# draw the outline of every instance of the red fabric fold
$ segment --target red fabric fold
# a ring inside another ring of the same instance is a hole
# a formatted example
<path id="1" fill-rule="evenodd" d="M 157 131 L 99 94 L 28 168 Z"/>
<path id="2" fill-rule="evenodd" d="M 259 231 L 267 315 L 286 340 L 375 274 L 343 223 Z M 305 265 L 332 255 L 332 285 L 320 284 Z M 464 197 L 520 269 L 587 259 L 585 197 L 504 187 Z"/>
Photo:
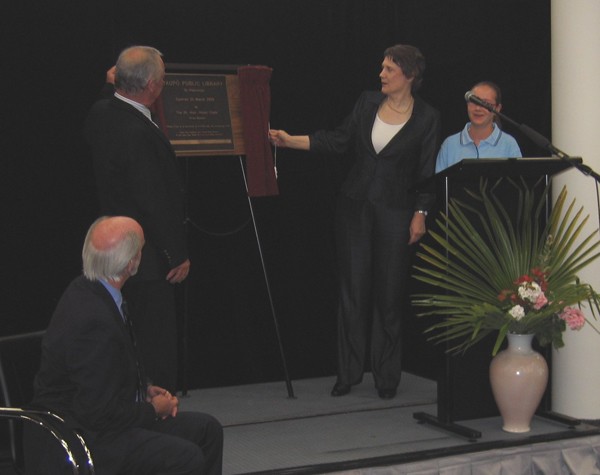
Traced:
<path id="1" fill-rule="evenodd" d="M 238 75 L 240 87 L 240 98 L 243 128 L 243 135 L 245 144 L 248 193 L 249 197 L 270 196 L 279 194 L 275 171 L 271 145 L 268 139 L 271 100 L 269 83 L 273 69 L 265 66 L 243 66 L 238 68 Z"/>

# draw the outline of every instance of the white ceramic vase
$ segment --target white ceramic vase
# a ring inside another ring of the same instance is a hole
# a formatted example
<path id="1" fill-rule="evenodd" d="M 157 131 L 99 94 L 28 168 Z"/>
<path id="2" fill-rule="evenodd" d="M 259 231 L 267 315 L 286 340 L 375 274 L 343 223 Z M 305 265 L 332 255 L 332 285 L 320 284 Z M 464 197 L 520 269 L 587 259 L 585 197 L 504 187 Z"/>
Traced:
<path id="1" fill-rule="evenodd" d="M 508 347 L 493 358 L 490 367 L 490 381 L 493 394 L 503 421 L 503 430 L 512 433 L 522 433 L 530 431 L 531 421 L 545 391 L 548 380 L 548 367 L 544 357 L 534 350 L 531 345 L 533 335 L 507 334 Z"/>

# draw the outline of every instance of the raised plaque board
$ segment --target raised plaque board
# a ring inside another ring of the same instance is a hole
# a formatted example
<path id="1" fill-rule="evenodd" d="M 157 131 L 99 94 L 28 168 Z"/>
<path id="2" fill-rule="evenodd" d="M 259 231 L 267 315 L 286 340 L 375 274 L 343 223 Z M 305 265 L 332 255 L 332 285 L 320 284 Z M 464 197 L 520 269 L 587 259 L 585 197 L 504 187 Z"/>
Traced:
<path id="1" fill-rule="evenodd" d="M 241 114 L 239 81 L 234 67 L 221 67 L 230 71 L 219 72 L 219 66 L 203 65 L 172 65 L 166 64 L 165 84 L 161 96 L 161 125 L 178 156 L 245 155 Z"/>

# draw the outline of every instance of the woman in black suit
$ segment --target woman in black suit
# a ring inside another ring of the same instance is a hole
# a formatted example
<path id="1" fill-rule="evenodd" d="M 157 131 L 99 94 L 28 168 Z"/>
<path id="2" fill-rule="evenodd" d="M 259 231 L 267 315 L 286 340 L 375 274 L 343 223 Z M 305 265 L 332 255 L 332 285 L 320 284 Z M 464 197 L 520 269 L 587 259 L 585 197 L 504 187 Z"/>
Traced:
<path id="1" fill-rule="evenodd" d="M 409 45 L 395 45 L 385 50 L 381 73 L 381 91 L 368 91 L 359 96 L 352 113 L 333 131 L 318 131 L 310 135 L 292 136 L 282 130 L 270 130 L 270 138 L 273 145 L 323 153 L 343 153 L 351 150 L 356 161 L 342 187 L 337 206 L 336 232 L 340 287 L 338 314 L 338 370 L 337 381 L 331 392 L 331 396 L 342 396 L 349 393 L 352 386 L 362 381 L 370 323 L 371 351 L 371 369 L 380 398 L 389 399 L 395 397 L 401 374 L 401 313 L 410 266 L 409 246 L 417 242 L 425 233 L 425 218 L 434 198 L 433 194 L 412 192 L 413 185 L 433 175 L 439 142 L 440 124 L 439 113 L 415 94 L 422 82 L 425 60 L 418 49 Z"/>

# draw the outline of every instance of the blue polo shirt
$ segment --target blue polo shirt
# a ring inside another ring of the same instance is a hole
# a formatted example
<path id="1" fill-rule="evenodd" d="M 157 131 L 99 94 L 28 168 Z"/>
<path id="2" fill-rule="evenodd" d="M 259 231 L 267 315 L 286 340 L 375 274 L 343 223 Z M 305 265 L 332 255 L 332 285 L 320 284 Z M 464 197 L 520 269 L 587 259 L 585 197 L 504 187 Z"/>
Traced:
<path id="1" fill-rule="evenodd" d="M 437 173 L 464 159 L 491 158 L 519 158 L 523 156 L 515 138 L 503 131 L 494 123 L 492 133 L 484 140 L 480 141 L 479 146 L 475 145 L 468 132 L 472 123 L 468 122 L 462 131 L 446 138 L 443 142 L 437 157 L 436 166 L 436 173 Z"/>

